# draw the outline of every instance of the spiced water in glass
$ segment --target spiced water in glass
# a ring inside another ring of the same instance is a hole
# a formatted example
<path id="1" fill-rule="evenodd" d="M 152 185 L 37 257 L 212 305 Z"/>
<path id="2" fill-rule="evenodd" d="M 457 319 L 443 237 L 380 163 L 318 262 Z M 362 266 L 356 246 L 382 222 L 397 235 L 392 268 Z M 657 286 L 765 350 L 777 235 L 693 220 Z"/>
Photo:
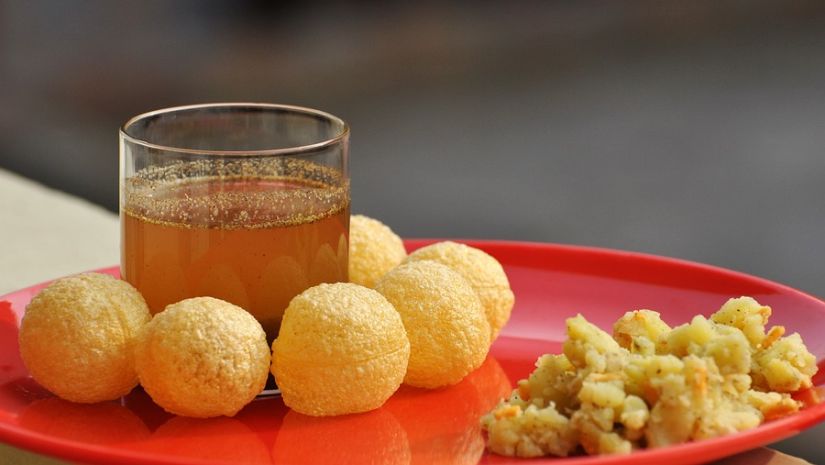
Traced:
<path id="1" fill-rule="evenodd" d="M 262 324 L 270 341 L 277 335 L 281 317 L 292 297 L 318 283 L 347 281 L 350 192 L 348 166 L 348 126 L 340 119 L 321 111 L 284 105 L 231 103 L 188 106 L 150 112 L 130 119 L 120 131 L 121 275 L 142 293 L 153 314 L 162 311 L 167 305 L 189 297 L 210 296 L 229 301 L 251 312 Z"/>

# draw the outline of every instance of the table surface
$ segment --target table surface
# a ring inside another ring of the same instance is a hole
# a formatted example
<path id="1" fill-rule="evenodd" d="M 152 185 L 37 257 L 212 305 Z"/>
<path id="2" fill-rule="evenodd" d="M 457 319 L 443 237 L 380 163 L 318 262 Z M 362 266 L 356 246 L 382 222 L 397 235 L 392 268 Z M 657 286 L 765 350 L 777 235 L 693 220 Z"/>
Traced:
<path id="1" fill-rule="evenodd" d="M 110 266 L 119 261 L 119 226 L 117 216 L 99 207 L 79 199 L 51 189 L 0 169 L 0 215 L 7 219 L 0 230 L 0 254 L 3 258 L 3 265 L 0 269 L 0 295 L 31 284 L 80 271 Z M 810 463 L 767 448 L 761 448 L 718 462 L 727 465 L 752 464 L 777 465 Z M 0 463 L 35 465 L 45 464 L 53 465 L 65 462 L 16 448 L 7 444 L 0 444 Z M 797 440 L 817 441 L 825 439 L 822 429 L 801 433 Z"/>

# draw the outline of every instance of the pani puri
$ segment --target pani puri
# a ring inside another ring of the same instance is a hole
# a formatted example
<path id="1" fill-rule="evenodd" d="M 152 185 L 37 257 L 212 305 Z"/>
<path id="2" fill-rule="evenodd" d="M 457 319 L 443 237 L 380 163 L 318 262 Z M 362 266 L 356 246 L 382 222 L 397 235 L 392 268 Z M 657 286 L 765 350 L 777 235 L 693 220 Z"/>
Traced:
<path id="1" fill-rule="evenodd" d="M 429 245 L 415 251 L 407 257 L 406 262 L 422 260 L 433 260 L 449 267 L 465 278 L 478 295 L 491 329 L 491 341 L 495 340 L 501 329 L 507 322 L 514 304 L 514 296 L 507 277 L 500 263 L 493 257 L 479 249 L 451 241 L 445 241 Z"/>
<path id="2" fill-rule="evenodd" d="M 33 378 L 44 387 L 61 398 L 75 402 L 92 403 L 119 398 L 132 390 L 138 382 L 133 354 L 133 347 L 137 333 L 150 319 L 149 309 L 140 293 L 128 283 L 104 274 L 86 273 L 57 280 L 38 293 L 28 305 L 22 320 L 19 335 L 20 355 Z"/>
<path id="3" fill-rule="evenodd" d="M 253 316 L 241 308 L 227 302 L 210 297 L 198 297 L 184 300 L 168 306 L 148 323 L 139 334 L 135 354 L 136 366 L 141 385 L 157 404 L 169 412 L 183 416 L 203 418 L 235 414 L 261 392 L 267 379 L 270 356 L 265 333 Z"/>
<path id="4" fill-rule="evenodd" d="M 415 387 L 433 388 L 455 384 L 481 365 L 487 354 L 490 344 L 490 328 L 478 297 L 468 283 L 460 274 L 437 262 L 423 260 L 405 264 L 392 270 L 377 283 L 376 290 L 385 296 L 400 314 L 410 341 L 410 360 L 404 382 Z"/>
<path id="5" fill-rule="evenodd" d="M 402 262 L 407 255 L 401 238 L 382 222 L 362 215 L 352 215 L 350 221 L 349 278 L 351 282 L 373 288 L 378 279 Z"/>
<path id="6" fill-rule="evenodd" d="M 400 316 L 389 302 L 378 292 L 352 283 L 319 284 L 304 291 L 293 299 L 284 313 L 279 335 L 272 345 L 272 372 L 281 390 L 284 403 L 297 412 L 312 416 L 329 416 L 368 411 L 380 407 L 399 387 L 405 375 L 410 352 L 410 345 Z"/>

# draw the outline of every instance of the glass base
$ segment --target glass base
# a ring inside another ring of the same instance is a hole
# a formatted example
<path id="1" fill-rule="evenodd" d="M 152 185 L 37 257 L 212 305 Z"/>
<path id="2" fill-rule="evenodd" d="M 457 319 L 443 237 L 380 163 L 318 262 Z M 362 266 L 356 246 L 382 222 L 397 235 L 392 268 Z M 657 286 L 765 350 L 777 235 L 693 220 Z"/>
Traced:
<path id="1" fill-rule="evenodd" d="M 269 375 L 263 391 L 255 397 L 257 399 L 275 397 L 280 396 L 281 392 L 276 383 L 273 376 Z"/>

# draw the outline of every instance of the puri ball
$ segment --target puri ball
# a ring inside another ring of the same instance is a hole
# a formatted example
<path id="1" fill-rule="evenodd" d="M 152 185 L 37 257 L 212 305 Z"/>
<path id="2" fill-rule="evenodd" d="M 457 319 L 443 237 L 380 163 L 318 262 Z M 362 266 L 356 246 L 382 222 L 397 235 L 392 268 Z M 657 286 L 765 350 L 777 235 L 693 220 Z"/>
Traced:
<path id="1" fill-rule="evenodd" d="M 47 389 L 62 398 L 73 402 L 90 403 L 119 398 L 132 390 L 138 382 L 132 350 L 138 331 L 151 319 L 148 307 L 139 292 L 125 282 L 105 274 L 87 273 L 57 280 L 37 294 L 29 304 L 21 322 L 19 335 L 20 355 L 33 378 Z"/>
<path id="2" fill-rule="evenodd" d="M 401 238 L 388 227 L 379 221 L 362 215 L 353 215 L 350 220 L 349 255 L 349 276 L 350 282 L 372 288 L 381 277 L 402 262 L 407 255 Z"/>
<path id="3" fill-rule="evenodd" d="M 496 259 L 480 249 L 449 241 L 432 244 L 417 250 L 410 254 L 406 261 L 433 260 L 449 267 L 463 276 L 477 293 L 491 328 L 491 340 L 495 340 L 500 331 L 509 319 L 514 302 L 514 296 L 507 277 L 501 265 Z"/>
<path id="4" fill-rule="evenodd" d="M 409 364 L 404 382 L 417 387 L 434 388 L 457 383 L 483 363 L 490 345 L 490 328 L 477 295 L 462 276 L 444 265 L 431 261 L 416 261 L 396 268 L 383 277 L 376 286 L 376 290 L 386 297 L 400 314 L 409 337 L 411 350 Z"/>
<path id="5" fill-rule="evenodd" d="M 390 303 L 376 291 L 351 283 L 319 284 L 293 298 L 284 314 L 278 338 L 273 342 L 272 371 L 286 405 L 300 413 L 313 416 L 326 416 L 362 412 L 378 408 L 398 389 L 405 375 L 410 352 L 410 346 L 401 318 Z"/>
<path id="6" fill-rule="evenodd" d="M 233 416 L 263 390 L 268 374 L 270 355 L 265 333 L 259 323 L 248 312 L 230 303 L 210 297 L 197 297 L 171 304 L 153 318 L 140 333 L 136 346 L 136 366 L 141 385 L 157 404 L 169 412 L 183 416 L 204 418 L 223 415 Z"/>

